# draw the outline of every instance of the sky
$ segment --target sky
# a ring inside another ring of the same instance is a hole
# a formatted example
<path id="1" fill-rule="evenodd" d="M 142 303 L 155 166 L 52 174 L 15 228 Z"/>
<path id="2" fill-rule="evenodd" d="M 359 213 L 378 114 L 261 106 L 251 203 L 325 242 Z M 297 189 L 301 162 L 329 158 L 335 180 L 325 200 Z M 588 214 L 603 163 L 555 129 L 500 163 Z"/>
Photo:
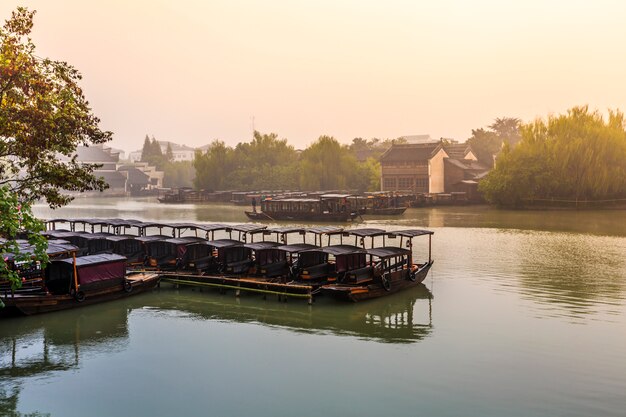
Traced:
<path id="1" fill-rule="evenodd" d="M 356 137 L 387 139 L 416 133 L 465 141 L 474 129 L 488 126 L 497 117 L 516 117 L 526 122 L 565 112 L 573 106 L 587 105 L 604 113 L 609 109 L 626 110 L 626 1 L 524 0 L 426 0 L 257 0 L 38 0 L 26 1 L 0 0 L 0 18 L 4 22 L 18 5 L 37 10 L 32 37 L 39 56 L 69 62 L 83 74 L 82 87 L 103 128 L 115 134 L 110 146 L 128 151 L 141 149 L 145 135 L 194 147 L 219 139 L 232 146 L 251 139 L 253 130 L 276 134 L 301 150 L 323 135 L 332 136 L 344 144 Z"/>

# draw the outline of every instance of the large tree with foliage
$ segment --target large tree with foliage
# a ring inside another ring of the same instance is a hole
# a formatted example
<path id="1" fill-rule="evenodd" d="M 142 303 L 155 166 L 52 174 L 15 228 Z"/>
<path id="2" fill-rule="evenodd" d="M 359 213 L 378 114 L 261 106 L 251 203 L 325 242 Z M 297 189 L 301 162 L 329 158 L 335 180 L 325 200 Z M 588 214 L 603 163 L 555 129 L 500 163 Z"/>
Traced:
<path id="1" fill-rule="evenodd" d="M 607 121 L 596 111 L 592 112 L 586 106 L 573 108 L 564 115 L 550 116 L 546 121 L 538 120 L 521 127 L 521 141 L 514 147 L 506 146 L 496 162 L 496 167 L 479 185 L 488 201 L 503 205 L 519 205 L 532 200 L 543 199 L 557 199 L 575 201 L 626 198 L 626 126 L 623 114 L 618 111 L 611 111 Z"/>
<path id="2" fill-rule="evenodd" d="M 82 75 L 68 63 L 37 56 L 30 36 L 35 12 L 19 7 L 0 29 L 0 225 L 1 251 L 13 254 L 17 260 L 33 257 L 44 262 L 48 261 L 45 255 L 46 242 L 39 233 L 43 226 L 30 212 L 30 203 L 42 197 L 53 208 L 67 204 L 72 198 L 63 191 L 105 190 L 107 184 L 100 178 L 96 178 L 93 173 L 96 165 L 78 163 L 76 159 L 76 149 L 80 144 L 85 146 L 104 143 L 110 140 L 112 134 L 98 128 L 99 119 L 94 116 L 79 84 Z M 15 287 L 20 284 L 14 272 L 8 269 L 3 256 L 0 260 L 0 278 L 9 278 Z M 25 249 L 16 241 L 22 230 L 26 235 L 31 246 Z M 60 155 L 68 157 L 69 161 L 61 162 Z"/>
<path id="3" fill-rule="evenodd" d="M 98 126 L 100 120 L 94 116 L 79 84 L 81 74 L 68 63 L 38 57 L 29 35 L 32 29 L 34 12 L 19 7 L 0 30 L 0 185 L 6 185 L 14 192 L 18 192 L 22 199 L 31 201 L 43 197 L 51 207 L 58 207 L 66 204 L 73 199 L 62 191 L 104 190 L 107 183 L 93 175 L 96 165 L 78 163 L 75 153 L 77 146 L 105 143 L 111 139 L 111 132 L 102 131 Z M 58 155 L 64 155 L 70 158 L 68 162 L 61 162 Z"/>
<path id="4" fill-rule="evenodd" d="M 222 141 L 214 140 L 203 154 L 200 150 L 196 151 L 193 163 L 196 173 L 194 181 L 194 185 L 197 189 L 214 190 L 219 190 L 224 189 L 228 176 L 233 170 L 234 165 L 233 150 Z"/>
<path id="5" fill-rule="evenodd" d="M 492 168 L 494 161 L 494 156 L 500 152 L 504 144 L 511 146 L 515 145 L 521 139 L 520 130 L 520 119 L 507 117 L 496 118 L 492 124 L 486 129 L 482 128 L 472 130 L 472 136 L 466 141 L 472 148 L 481 163 Z"/>

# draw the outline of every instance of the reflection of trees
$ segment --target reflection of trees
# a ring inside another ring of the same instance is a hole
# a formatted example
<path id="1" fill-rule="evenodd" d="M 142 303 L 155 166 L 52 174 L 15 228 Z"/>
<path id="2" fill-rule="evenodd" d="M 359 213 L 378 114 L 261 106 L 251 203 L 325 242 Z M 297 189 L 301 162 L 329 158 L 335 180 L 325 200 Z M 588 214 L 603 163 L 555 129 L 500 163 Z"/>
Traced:
<path id="1" fill-rule="evenodd" d="M 41 317 L 31 317 L 2 321 L 2 332 L 8 334 L 0 340 L 0 411 L 13 415 L 20 415 L 17 411 L 20 390 L 23 383 L 27 382 L 29 378 L 38 377 L 56 372 L 78 368 L 81 352 L 119 348 L 120 341 L 128 339 L 127 313 L 125 309 L 111 305 L 100 308 L 96 314 L 80 315 L 72 311 L 56 313 Z"/>
<path id="2" fill-rule="evenodd" d="M 578 316 L 594 312 L 602 305 L 609 306 L 622 300 L 626 289 L 623 275 L 626 268 L 626 243 L 624 239 L 605 237 L 539 233 L 523 240 L 518 256 L 522 291 L 537 301 L 563 306 L 569 316 Z"/>
<path id="3" fill-rule="evenodd" d="M 182 311 L 207 319 L 241 322 L 254 322 L 270 326 L 278 326 L 297 332 L 316 334 L 327 334 L 344 335 L 392 343 L 411 343 L 422 339 L 432 332 L 432 294 L 425 285 L 421 284 L 400 294 L 360 303 L 342 303 L 320 298 L 313 307 L 300 302 L 279 303 L 273 302 L 265 302 L 257 297 L 242 296 L 240 300 L 230 296 L 220 296 L 212 291 L 200 294 L 189 289 L 170 291 L 164 287 L 158 295 L 158 307 Z"/>

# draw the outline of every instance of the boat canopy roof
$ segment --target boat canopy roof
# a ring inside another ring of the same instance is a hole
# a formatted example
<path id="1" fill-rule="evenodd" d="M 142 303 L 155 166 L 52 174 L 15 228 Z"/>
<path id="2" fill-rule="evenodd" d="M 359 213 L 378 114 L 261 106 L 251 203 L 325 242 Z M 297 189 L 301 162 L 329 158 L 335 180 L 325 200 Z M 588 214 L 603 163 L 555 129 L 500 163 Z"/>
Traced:
<path id="1" fill-rule="evenodd" d="M 341 198 L 345 198 L 354 197 L 354 195 L 352 194 L 345 194 L 331 193 L 327 193 L 329 194 L 324 194 L 320 195 L 320 198 L 325 199 L 323 198 L 328 198 L 328 199 L 332 198 L 336 198 L 340 199 Z"/>
<path id="2" fill-rule="evenodd" d="M 79 268 L 105 263 L 111 263 L 120 261 L 125 262 L 127 258 L 123 256 L 115 254 L 99 254 L 97 255 L 91 255 L 83 256 L 75 258 L 76 263 L 76 267 Z M 73 266 L 74 260 L 72 257 L 67 259 L 54 260 L 50 262 L 60 262 L 69 264 Z"/>
<path id="3" fill-rule="evenodd" d="M 277 242 L 265 241 L 261 241 L 263 242 L 250 243 L 244 244 L 244 247 L 251 249 L 255 251 L 269 249 L 276 248 L 281 245 L 281 244 Z"/>
<path id="4" fill-rule="evenodd" d="M 288 252 L 289 253 L 295 253 L 319 248 L 318 246 L 311 244 L 303 243 L 299 243 L 297 244 L 281 245 L 277 247 L 277 249 Z"/>
<path id="5" fill-rule="evenodd" d="M 148 236 L 138 236 L 134 238 L 137 240 L 146 243 L 156 241 L 161 241 L 166 240 L 171 238 L 171 236 L 165 235 L 150 235 Z"/>
<path id="6" fill-rule="evenodd" d="M 371 255 L 381 258 L 386 258 L 398 256 L 405 256 L 411 254 L 410 250 L 404 248 L 394 247 L 381 247 L 377 248 L 368 249 L 366 252 Z"/>
<path id="7" fill-rule="evenodd" d="M 117 242 L 127 240 L 137 240 L 139 236 L 131 235 L 109 235 L 111 236 L 106 236 L 105 239 L 112 242 Z"/>
<path id="8" fill-rule="evenodd" d="M 185 236 L 187 237 L 174 238 L 170 238 L 165 240 L 165 242 L 177 245 L 188 245 L 193 243 L 206 242 L 204 238 L 192 236 Z"/>
<path id="9" fill-rule="evenodd" d="M 267 228 L 267 226 L 258 224 L 250 223 L 246 223 L 244 224 L 230 225 L 226 227 L 227 231 L 231 230 L 248 233 L 258 232 Z"/>
<path id="10" fill-rule="evenodd" d="M 354 253 L 363 253 L 367 252 L 363 248 L 351 245 L 332 245 L 330 246 L 322 247 L 309 250 L 308 252 L 315 252 L 313 251 L 321 252 L 329 254 L 336 256 L 349 254 Z"/>
<path id="11" fill-rule="evenodd" d="M 315 203 L 319 202 L 319 199 L 302 197 L 291 197 L 287 198 L 268 198 L 262 202 L 283 203 L 281 202 L 296 203 Z"/>
<path id="12" fill-rule="evenodd" d="M 387 232 L 387 235 L 391 237 L 396 236 L 400 236 L 412 238 L 413 237 L 424 235 L 433 235 L 434 233 L 433 231 L 422 229 L 406 229 L 408 230 L 403 230 Z"/>
<path id="13" fill-rule="evenodd" d="M 219 249 L 219 248 L 223 248 L 239 246 L 244 246 L 243 242 L 237 240 L 229 239 L 219 239 L 217 240 L 207 241 L 207 245 L 209 245 Z"/>
<path id="14" fill-rule="evenodd" d="M 343 232 L 344 228 L 343 227 L 333 226 L 319 226 L 315 227 L 311 227 L 306 230 L 311 233 L 320 235 L 325 234 L 335 234 Z"/>
<path id="15" fill-rule="evenodd" d="M 375 228 L 362 228 L 360 229 L 354 229 L 344 230 L 344 235 L 351 235 L 361 237 L 372 237 L 381 236 L 387 234 L 386 230 Z"/>

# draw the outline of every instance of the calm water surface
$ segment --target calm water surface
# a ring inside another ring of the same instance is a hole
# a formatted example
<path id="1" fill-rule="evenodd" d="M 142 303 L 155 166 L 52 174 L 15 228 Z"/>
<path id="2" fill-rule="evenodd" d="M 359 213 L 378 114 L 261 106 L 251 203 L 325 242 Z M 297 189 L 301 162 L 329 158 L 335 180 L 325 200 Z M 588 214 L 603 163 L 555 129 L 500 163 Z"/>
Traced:
<path id="1" fill-rule="evenodd" d="M 0 321 L 0 415 L 39 414 L 57 416 L 164 416 L 187 415 L 247 416 L 624 416 L 626 408 L 626 211 L 564 212 L 512 212 L 472 206 L 468 208 L 412 209 L 397 219 L 365 219 L 364 226 L 388 228 L 427 227 L 435 231 L 433 246 L 435 263 L 424 285 L 406 292 L 360 304 L 342 304 L 321 298 L 312 306 L 292 299 L 286 304 L 252 295 L 219 294 L 164 286 L 159 290 L 125 300 L 42 316 Z M 228 205 L 162 206 L 150 199 L 77 199 L 71 206 L 52 212 L 44 207 L 35 207 L 41 217 L 107 217 L 206 222 L 244 222 L 243 208 Z M 426 248 L 417 245 L 418 256 Z"/>

